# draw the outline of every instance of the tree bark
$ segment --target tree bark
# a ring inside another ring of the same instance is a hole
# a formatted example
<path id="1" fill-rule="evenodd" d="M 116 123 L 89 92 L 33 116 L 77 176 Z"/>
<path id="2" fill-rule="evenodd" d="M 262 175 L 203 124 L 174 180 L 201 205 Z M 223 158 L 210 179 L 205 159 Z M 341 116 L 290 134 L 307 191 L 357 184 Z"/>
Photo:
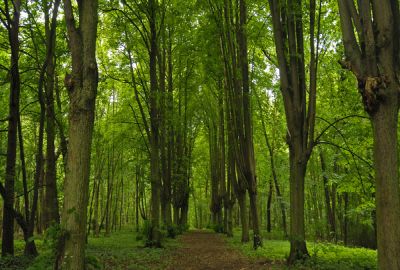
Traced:
<path id="1" fill-rule="evenodd" d="M 45 207 L 43 210 L 43 228 L 46 229 L 53 223 L 59 223 L 60 220 L 57 191 L 56 167 L 55 138 L 55 121 L 54 98 L 54 81 L 55 69 L 54 56 L 56 37 L 56 31 L 58 8 L 61 0 L 55 0 L 53 8 L 53 15 L 51 19 L 51 24 L 49 21 L 49 8 L 45 15 L 46 37 L 47 44 L 46 45 L 47 55 L 46 60 L 47 64 L 46 69 L 46 82 L 45 86 L 46 100 L 46 158 L 45 183 L 44 203 Z"/>
<path id="2" fill-rule="evenodd" d="M 320 159 L 321 167 L 323 175 L 324 194 L 325 196 L 326 214 L 328 227 L 328 238 L 329 240 L 336 239 L 336 224 L 334 208 L 334 204 L 333 203 L 334 199 L 333 197 L 331 201 L 331 194 L 328 182 L 328 178 L 326 169 L 326 165 L 323 153 L 320 150 Z"/>
<path id="3" fill-rule="evenodd" d="M 248 215 L 246 203 L 246 192 L 242 193 L 240 193 L 236 195 L 237 197 L 240 210 L 240 219 L 242 230 L 242 234 L 241 241 L 242 243 L 246 243 L 249 242 L 249 232 Z"/>
<path id="4" fill-rule="evenodd" d="M 268 0 L 272 16 L 274 37 L 280 75 L 280 83 L 284 104 L 287 126 L 287 143 L 289 147 L 290 179 L 290 214 L 291 218 L 290 229 L 290 236 L 291 248 L 288 263 L 293 264 L 298 260 L 303 260 L 309 256 L 305 241 L 304 218 L 304 180 L 308 161 L 314 146 L 314 131 L 316 107 L 316 88 L 318 60 L 320 15 L 318 21 L 318 32 L 315 36 L 315 0 L 310 1 L 310 23 L 309 27 L 310 33 L 310 64 L 309 95 L 306 91 L 306 75 L 302 9 L 302 0 L 290 0 L 286 3 L 282 3 L 278 0 Z M 316 39 L 317 46 L 314 45 Z"/>
<path id="5" fill-rule="evenodd" d="M 269 187 L 267 203 L 267 210 L 266 208 L 267 214 L 267 232 L 271 232 L 271 207 L 273 191 L 273 186 L 272 179 L 270 179 L 269 182 Z"/>
<path id="6" fill-rule="evenodd" d="M 400 197 L 398 165 L 398 139 L 397 131 L 399 104 L 399 91 L 400 87 L 397 76 L 399 72 L 399 41 L 400 35 L 398 26 L 399 10 L 398 2 L 389 0 L 379 1 L 375 0 L 359 2 L 338 0 L 341 23 L 342 35 L 346 59 L 340 62 L 343 68 L 349 69 L 358 80 L 358 87 L 363 99 L 364 107 L 372 122 L 374 142 L 374 158 L 376 189 L 377 245 L 378 243 L 378 269 L 400 269 L 400 258 L 394 254 L 400 253 Z"/>
<path id="7" fill-rule="evenodd" d="M 245 0 L 239 0 L 239 7 L 240 11 L 239 16 L 239 30 L 237 34 L 240 65 L 241 69 L 242 89 L 243 123 L 244 133 L 243 152 L 245 164 L 244 173 L 246 179 L 250 202 L 250 208 L 252 220 L 254 246 L 255 250 L 257 247 L 262 245 L 262 242 L 260 233 L 257 197 L 257 185 L 255 168 L 254 147 L 253 142 L 252 119 L 251 115 L 250 92 L 248 59 L 247 44 L 247 35 L 246 31 L 247 23 L 247 8 Z"/>
<path id="8" fill-rule="evenodd" d="M 68 91 L 70 100 L 69 123 L 69 139 L 64 188 L 64 204 L 62 214 L 62 226 L 64 233 L 59 240 L 61 244 L 56 258 L 55 269 L 81 270 L 85 268 L 85 247 L 90 166 L 91 146 L 94 122 L 95 102 L 97 92 L 98 74 L 96 59 L 96 42 L 98 15 L 98 0 L 89 0 L 78 1 L 79 13 L 79 28 L 76 24 L 70 0 L 64 0 L 64 10 L 70 49 L 72 57 L 72 75 L 67 75 L 65 79 L 65 85 Z"/>
<path id="9" fill-rule="evenodd" d="M 154 0 L 149 0 L 148 3 L 149 13 L 150 37 L 150 47 L 149 51 L 150 63 L 150 116 L 151 123 L 150 131 L 150 168 L 151 190 L 151 235 L 148 236 L 148 246 L 159 247 L 161 246 L 161 237 L 159 229 L 160 209 L 160 187 L 161 185 L 159 168 L 160 164 L 159 156 L 160 152 L 159 129 L 159 106 L 158 97 L 159 93 L 157 75 L 157 55 L 158 51 L 157 38 L 157 27 L 156 23 L 157 15 L 157 2 Z"/>

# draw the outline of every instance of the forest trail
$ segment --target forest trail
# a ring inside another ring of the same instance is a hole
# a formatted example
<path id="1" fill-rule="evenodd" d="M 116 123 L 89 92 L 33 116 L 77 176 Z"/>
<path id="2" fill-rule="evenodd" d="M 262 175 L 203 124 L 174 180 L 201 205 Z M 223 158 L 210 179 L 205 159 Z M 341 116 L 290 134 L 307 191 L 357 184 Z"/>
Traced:
<path id="1" fill-rule="evenodd" d="M 233 248 L 228 246 L 222 236 L 215 233 L 203 231 L 191 231 L 183 235 L 179 240 L 184 245 L 174 252 L 171 259 L 172 263 L 166 270 L 256 270 L 277 269 L 263 262 L 250 260 Z"/>

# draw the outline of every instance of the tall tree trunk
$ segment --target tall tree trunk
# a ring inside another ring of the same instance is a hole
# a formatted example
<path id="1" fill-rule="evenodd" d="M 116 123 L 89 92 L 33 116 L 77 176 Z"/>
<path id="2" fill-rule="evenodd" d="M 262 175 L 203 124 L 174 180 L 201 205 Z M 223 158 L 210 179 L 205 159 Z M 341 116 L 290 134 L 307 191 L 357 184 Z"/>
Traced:
<path id="1" fill-rule="evenodd" d="M 269 187 L 267 203 L 267 210 L 266 208 L 267 214 L 267 232 L 271 232 L 271 207 L 273 191 L 273 186 L 272 179 L 270 179 L 269 182 Z"/>
<path id="2" fill-rule="evenodd" d="M 400 205 L 398 146 L 397 130 L 399 106 L 399 88 L 398 75 L 400 68 L 400 57 L 399 53 L 400 45 L 399 20 L 400 14 L 398 1 L 387 0 L 355 1 L 338 0 L 344 49 L 346 57 L 345 61 L 341 61 L 342 67 L 350 70 L 358 80 L 358 87 L 361 94 L 366 112 L 370 115 L 373 128 L 374 146 L 374 158 L 376 189 L 377 245 L 378 243 L 378 269 L 400 269 L 400 257 L 395 255 L 400 253 Z"/>
<path id="3" fill-rule="evenodd" d="M 135 180 L 135 221 L 136 227 L 135 225 L 136 232 L 139 232 L 139 206 L 140 202 L 139 191 L 139 185 L 140 171 L 139 173 L 140 168 L 139 165 L 136 165 Z"/>
<path id="4" fill-rule="evenodd" d="M 379 110 L 372 118 L 374 141 L 374 161 L 376 173 L 376 205 L 378 252 L 378 261 L 379 269 L 400 269 L 400 258 L 395 255 L 400 253 L 400 203 L 398 163 L 398 140 L 397 136 L 398 114 L 399 104 L 397 96 L 400 89 L 399 85 L 392 80 L 392 84 L 396 84 L 391 90 L 391 97 L 387 98 L 385 103 L 380 106 Z"/>
<path id="5" fill-rule="evenodd" d="M 89 0 L 78 1 L 79 15 L 79 26 L 76 25 L 71 0 L 64 0 L 64 9 L 67 31 L 72 58 L 72 75 L 66 75 L 65 84 L 70 100 L 69 123 L 69 139 L 64 188 L 64 205 L 62 213 L 62 227 L 64 232 L 60 240 L 61 244 L 56 258 L 55 269 L 85 269 L 85 248 L 90 167 L 91 145 L 94 122 L 95 102 L 97 92 L 98 74 L 96 59 L 96 44 L 98 13 L 98 0 Z"/>
<path id="6" fill-rule="evenodd" d="M 226 191 L 226 168 L 225 163 L 226 165 L 225 154 L 225 128 L 224 105 L 224 91 L 220 91 L 218 98 L 219 113 L 218 144 L 218 152 L 219 176 L 218 175 L 219 182 L 219 194 L 221 207 L 223 204 L 224 212 L 220 211 L 221 217 L 223 214 L 223 223 L 220 221 L 221 226 L 223 224 L 223 232 L 227 233 L 227 228 L 228 222 L 227 217 L 228 199 L 228 195 Z M 222 86 L 219 87 L 221 90 Z"/>
<path id="7" fill-rule="evenodd" d="M 240 9 L 238 39 L 240 64 L 241 68 L 241 73 L 243 97 L 242 97 L 244 133 L 243 151 L 245 163 L 245 170 L 244 170 L 247 183 L 250 202 L 250 208 L 252 220 L 254 247 L 255 249 L 262 244 L 260 232 L 259 221 L 257 197 L 257 187 L 255 167 L 254 148 L 253 142 L 252 119 L 251 114 L 250 93 L 247 43 L 247 35 L 246 31 L 247 23 L 247 8 L 245 0 L 240 0 L 239 3 Z"/>
<path id="8" fill-rule="evenodd" d="M 249 223 L 248 216 L 248 215 L 246 203 L 246 192 L 245 192 L 235 195 L 237 196 L 240 212 L 240 219 L 242 230 L 242 234 L 241 241 L 242 243 L 246 243 L 249 242 L 249 226 L 248 221 Z"/>
<path id="9" fill-rule="evenodd" d="M 7 148 L 7 156 L 5 174 L 5 195 L 3 207 L 3 223 L 2 227 L 3 231 L 2 236 L 2 256 L 10 255 L 14 255 L 14 217 L 11 209 L 14 209 L 14 200 L 15 172 L 17 143 L 17 130 L 19 115 L 20 86 L 19 63 L 20 42 L 19 41 L 19 24 L 21 1 L 19 0 L 13 2 L 13 17 L 11 18 L 9 7 L 9 1 L 5 0 L 6 11 L 8 30 L 8 36 L 11 49 L 10 72 L 11 78 L 9 98 L 9 114 L 8 125 Z"/>
<path id="10" fill-rule="evenodd" d="M 275 188 L 277 201 L 278 201 L 281 211 L 282 225 L 282 229 L 284 233 L 284 236 L 287 237 L 287 232 L 286 211 L 285 202 L 284 202 L 282 193 L 281 193 L 278 181 L 277 171 L 276 170 L 275 161 L 274 150 L 271 144 L 268 136 L 265 122 L 264 117 L 263 110 L 259 96 L 255 93 L 259 110 L 261 114 L 261 121 L 263 129 L 263 134 L 265 139 L 269 154 L 270 158 L 270 162 L 271 170 L 273 181 Z"/>
<path id="11" fill-rule="evenodd" d="M 290 233 L 291 237 L 290 242 L 291 249 L 288 261 L 292 262 L 303 259 L 308 256 L 308 252 L 306 247 L 305 238 L 304 211 L 304 182 L 306 170 L 306 163 L 302 162 L 300 158 L 293 152 L 295 151 L 290 151 L 290 191 L 302 191 L 300 192 L 290 192 L 290 215 L 291 219 L 290 228 Z"/>
<path id="12" fill-rule="evenodd" d="M 159 107 L 158 96 L 159 92 L 157 78 L 157 51 L 158 53 L 157 44 L 157 24 L 156 24 L 158 4 L 156 0 L 149 0 L 148 3 L 149 13 L 150 37 L 150 47 L 149 51 L 150 63 L 150 115 L 151 122 L 150 149 L 150 168 L 151 190 L 151 232 L 148 238 L 148 246 L 161 247 L 161 238 L 159 229 L 160 209 L 160 174 L 159 167 L 160 163 L 159 156 L 160 152 L 159 137 Z"/>
<path id="13" fill-rule="evenodd" d="M 320 34 L 321 2 L 320 2 L 318 22 L 318 32 L 315 36 L 316 0 L 309 1 L 310 21 L 309 25 L 310 41 L 310 51 L 309 92 L 306 91 L 306 74 L 304 40 L 304 30 L 302 6 L 302 0 L 290 0 L 283 4 L 278 0 L 269 0 L 272 17 L 274 37 L 280 75 L 280 87 L 284 102 L 287 126 L 287 143 L 289 147 L 290 179 L 290 214 L 291 218 L 290 229 L 290 240 L 291 244 L 288 264 L 294 264 L 298 260 L 303 260 L 309 257 L 305 242 L 304 207 L 304 180 L 308 161 L 314 146 L 314 133 L 316 109 L 316 90 L 319 42 Z"/>
<path id="14" fill-rule="evenodd" d="M 335 215 L 333 207 L 333 203 L 331 205 L 331 194 L 328 182 L 328 178 L 326 169 L 326 165 L 323 153 L 324 152 L 320 151 L 320 160 L 323 177 L 324 192 L 325 196 L 326 213 L 328 228 L 328 239 L 331 240 L 336 238 L 336 226 Z M 332 201 L 333 202 L 333 198 Z"/>
<path id="15" fill-rule="evenodd" d="M 46 93 L 46 158 L 45 183 L 44 203 L 45 207 L 43 210 L 43 224 L 45 230 L 53 223 L 59 223 L 60 220 L 57 191 L 56 167 L 55 138 L 55 120 L 54 97 L 54 81 L 55 69 L 54 56 L 56 37 L 56 29 L 58 9 L 61 0 L 55 0 L 53 8 L 53 15 L 50 23 L 49 10 L 45 13 L 45 20 L 47 47 L 47 57 L 45 93 Z"/>
<path id="16" fill-rule="evenodd" d="M 211 204 L 210 209 L 212 214 L 212 218 L 211 222 L 217 231 L 217 232 L 221 232 L 220 230 L 222 225 L 221 220 L 221 212 L 222 210 L 221 205 L 220 186 L 221 182 L 220 181 L 219 161 L 220 155 L 219 157 L 218 140 L 218 130 L 217 125 L 214 121 L 214 119 L 209 119 L 209 144 L 210 166 L 211 188 Z"/>
<path id="17" fill-rule="evenodd" d="M 343 241 L 345 246 L 347 246 L 349 242 L 348 241 L 348 212 L 349 200 L 349 196 L 347 192 L 346 191 L 343 195 L 344 205 L 344 213 L 343 230 Z"/>

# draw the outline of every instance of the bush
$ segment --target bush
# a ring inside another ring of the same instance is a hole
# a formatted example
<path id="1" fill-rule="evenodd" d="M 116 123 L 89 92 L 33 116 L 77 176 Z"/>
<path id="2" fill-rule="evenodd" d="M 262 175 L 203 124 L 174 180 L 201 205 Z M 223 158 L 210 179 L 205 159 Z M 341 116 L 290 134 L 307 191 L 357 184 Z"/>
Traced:
<path id="1" fill-rule="evenodd" d="M 14 257 L 10 256 L 0 257 L 0 269 L 5 270 L 13 270 L 26 269 L 26 268 L 30 263 L 32 259 L 31 257 L 23 256 L 18 256 Z"/>
<path id="2" fill-rule="evenodd" d="M 44 235 L 44 246 L 45 248 L 38 257 L 36 257 L 31 266 L 26 270 L 53 270 L 55 261 L 58 253 L 64 243 L 63 243 L 68 236 L 68 234 L 59 224 L 55 223 L 47 229 Z M 86 269 L 89 270 L 93 270 L 102 269 L 98 259 L 94 256 L 90 256 L 86 255 L 85 259 Z"/>
<path id="3" fill-rule="evenodd" d="M 91 255 L 86 255 L 85 258 L 86 270 L 97 270 L 102 269 L 99 259 L 95 256 Z"/>
<path id="4" fill-rule="evenodd" d="M 175 239 L 177 235 L 181 234 L 181 232 L 179 228 L 177 227 L 179 226 L 173 225 L 168 225 L 166 229 L 167 235 L 168 238 Z"/>
<path id="5" fill-rule="evenodd" d="M 224 226 L 221 224 L 214 224 L 212 228 L 216 233 L 224 233 Z"/>
<path id="6" fill-rule="evenodd" d="M 189 225 L 187 224 L 182 224 L 178 226 L 179 231 L 180 233 L 178 234 L 181 234 L 187 231 L 188 231 L 189 227 Z"/>
<path id="7" fill-rule="evenodd" d="M 160 242 L 159 242 L 152 240 L 153 238 L 153 232 L 154 230 L 152 225 L 150 221 L 146 220 L 143 225 L 141 233 L 143 237 L 144 241 L 144 245 L 147 247 L 161 247 L 161 243 L 160 243 L 163 237 L 163 234 L 161 230 L 157 231 L 160 235 Z"/>

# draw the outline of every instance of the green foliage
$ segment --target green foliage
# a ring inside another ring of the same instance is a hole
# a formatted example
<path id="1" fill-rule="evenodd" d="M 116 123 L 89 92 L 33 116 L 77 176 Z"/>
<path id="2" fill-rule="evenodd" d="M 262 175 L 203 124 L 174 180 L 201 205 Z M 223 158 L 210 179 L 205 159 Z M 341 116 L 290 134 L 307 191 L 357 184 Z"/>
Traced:
<path id="1" fill-rule="evenodd" d="M 102 267 L 100 263 L 100 261 L 97 256 L 91 255 L 86 255 L 85 258 L 85 264 L 87 268 L 85 269 L 88 270 L 95 270 L 102 269 Z"/>
<path id="2" fill-rule="evenodd" d="M 13 257 L 11 256 L 7 256 L 5 257 L 1 257 L 0 260 L 0 269 L 5 270 L 19 270 L 26 269 L 26 268 L 30 263 L 32 260 L 32 258 L 31 257 L 23 256 L 17 256 Z"/>
<path id="3" fill-rule="evenodd" d="M 96 264 L 101 266 L 101 269 L 108 270 L 106 269 L 120 270 L 124 269 L 137 270 L 158 270 L 165 269 L 169 262 L 169 252 L 179 246 L 176 240 L 168 239 L 164 239 L 163 244 L 164 248 L 159 249 L 149 248 L 144 248 L 142 240 L 136 240 L 137 234 L 128 229 L 125 229 L 121 231 L 115 232 L 108 237 L 93 238 L 89 238 L 87 252 L 87 258 L 91 258 Z"/>
<path id="4" fill-rule="evenodd" d="M 154 229 L 151 223 L 151 221 L 147 220 L 145 220 L 144 224 L 143 224 L 141 232 L 144 242 L 145 247 L 159 247 L 160 243 L 158 242 L 153 240 L 153 237 Z M 161 242 L 164 237 L 165 239 L 165 231 L 159 230 L 158 232 L 160 235 L 160 240 Z"/>
<path id="5" fill-rule="evenodd" d="M 214 224 L 213 223 L 212 228 L 214 231 L 214 232 L 219 233 L 224 233 L 224 228 L 223 224 Z"/>
<path id="6" fill-rule="evenodd" d="M 166 226 L 165 231 L 166 231 L 166 235 L 168 238 L 175 239 L 178 234 L 179 236 L 183 232 L 181 227 L 174 224 Z"/>
<path id="7" fill-rule="evenodd" d="M 306 269 L 329 270 L 372 270 L 377 269 L 377 253 L 373 250 L 362 248 L 344 247 L 344 246 L 327 243 L 308 242 L 310 258 L 303 263 L 300 263 L 289 269 Z M 240 234 L 236 233 L 234 237 L 229 239 L 229 243 L 240 250 L 245 255 L 252 258 L 264 259 L 266 258 L 275 262 L 283 264 L 288 256 L 290 248 L 290 244 L 288 241 L 276 240 L 263 240 L 263 246 L 254 251 L 251 243 L 242 244 L 240 241 Z"/>
<path id="8" fill-rule="evenodd" d="M 332 244 L 328 243 L 316 243 L 311 245 L 311 257 L 305 264 L 313 269 L 322 270 L 334 270 L 338 269 L 349 270 L 370 270 L 377 269 L 376 252 L 372 250 L 370 250 L 363 248 L 350 248 L 342 246 Z"/>
<path id="9" fill-rule="evenodd" d="M 48 250 L 43 250 L 38 257 L 36 257 L 32 264 L 26 269 L 29 270 L 52 270 L 54 267 L 55 254 L 54 253 L 52 250 L 46 249 Z"/>
<path id="10" fill-rule="evenodd" d="M 36 257 L 32 265 L 27 269 L 32 270 L 38 270 L 42 269 L 45 270 L 49 269 L 49 270 L 53 269 L 53 267 L 57 252 L 59 245 L 59 241 L 65 236 L 65 231 L 62 230 L 60 224 L 55 223 L 47 229 L 44 234 L 44 239 L 43 241 L 44 245 L 44 249 L 40 253 L 38 257 Z"/>

